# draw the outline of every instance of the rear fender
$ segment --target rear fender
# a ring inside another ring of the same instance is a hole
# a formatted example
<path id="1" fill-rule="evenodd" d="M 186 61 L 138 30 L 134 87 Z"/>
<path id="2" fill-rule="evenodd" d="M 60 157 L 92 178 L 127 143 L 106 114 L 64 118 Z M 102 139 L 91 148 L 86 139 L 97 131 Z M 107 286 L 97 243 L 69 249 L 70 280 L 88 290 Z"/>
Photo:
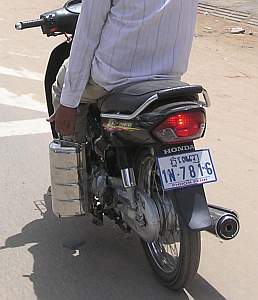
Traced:
<path id="1" fill-rule="evenodd" d="M 175 208 L 178 214 L 183 220 L 186 226 L 190 229 L 194 231 L 199 231 L 204 230 L 212 226 L 212 221 L 209 212 L 205 194 L 202 184 L 197 186 L 189 187 L 173 191 L 173 196 Z"/>

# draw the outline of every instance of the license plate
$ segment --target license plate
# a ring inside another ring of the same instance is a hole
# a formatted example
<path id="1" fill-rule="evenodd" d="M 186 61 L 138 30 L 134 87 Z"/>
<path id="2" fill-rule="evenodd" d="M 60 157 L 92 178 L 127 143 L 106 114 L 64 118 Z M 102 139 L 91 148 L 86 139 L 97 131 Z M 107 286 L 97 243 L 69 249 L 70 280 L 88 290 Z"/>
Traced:
<path id="1" fill-rule="evenodd" d="M 203 184 L 217 181 L 215 170 L 211 157 L 210 153 L 208 149 L 204 150 L 199 150 L 191 152 L 183 153 L 169 156 L 157 157 L 157 163 L 159 168 L 160 176 L 164 191 L 168 190 L 190 186 Z"/>

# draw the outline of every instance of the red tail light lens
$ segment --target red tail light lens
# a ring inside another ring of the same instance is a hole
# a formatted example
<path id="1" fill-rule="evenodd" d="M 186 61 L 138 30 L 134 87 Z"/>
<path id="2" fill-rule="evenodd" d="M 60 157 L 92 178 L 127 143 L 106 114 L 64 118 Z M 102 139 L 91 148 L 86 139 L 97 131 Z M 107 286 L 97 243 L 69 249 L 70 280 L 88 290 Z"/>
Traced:
<path id="1" fill-rule="evenodd" d="M 168 117 L 161 123 L 157 127 L 156 126 L 152 132 L 155 137 L 161 141 L 165 143 L 169 143 L 177 141 L 191 140 L 196 139 L 201 137 L 204 131 L 206 122 L 204 112 L 202 111 L 194 111 L 190 112 L 180 112 L 175 114 Z"/>

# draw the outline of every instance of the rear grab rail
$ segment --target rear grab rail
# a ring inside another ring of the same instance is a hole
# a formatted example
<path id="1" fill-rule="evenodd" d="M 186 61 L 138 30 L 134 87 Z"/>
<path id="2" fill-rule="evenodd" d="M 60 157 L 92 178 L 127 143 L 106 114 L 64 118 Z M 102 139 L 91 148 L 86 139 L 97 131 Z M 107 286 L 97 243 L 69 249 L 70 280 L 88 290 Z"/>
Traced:
<path id="1" fill-rule="evenodd" d="M 192 93 L 201 94 L 203 98 L 203 100 L 198 99 L 197 103 L 201 105 L 203 107 L 210 107 L 211 104 L 210 101 L 207 90 L 205 90 L 202 86 L 198 85 L 194 85 L 192 86 L 188 86 L 172 88 L 163 90 L 158 92 L 149 98 L 137 109 L 133 113 L 129 115 L 117 113 L 102 113 L 101 116 L 103 118 L 115 119 L 126 120 L 131 120 L 135 118 L 146 108 L 151 104 L 157 100 L 165 99 L 171 96 L 175 96 L 181 94 L 187 93 L 191 94 Z"/>

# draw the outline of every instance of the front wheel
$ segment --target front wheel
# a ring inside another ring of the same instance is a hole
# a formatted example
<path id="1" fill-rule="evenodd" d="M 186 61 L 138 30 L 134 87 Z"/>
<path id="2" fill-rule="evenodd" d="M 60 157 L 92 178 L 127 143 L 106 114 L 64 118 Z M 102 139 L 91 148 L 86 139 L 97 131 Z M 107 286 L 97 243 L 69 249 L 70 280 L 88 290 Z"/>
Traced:
<path id="1" fill-rule="evenodd" d="M 200 232 L 195 232 L 189 229 L 184 223 L 181 217 L 177 214 L 173 204 L 173 193 L 164 193 L 161 186 L 160 179 L 157 169 L 155 158 L 152 154 L 143 153 L 139 159 L 138 170 L 138 185 L 139 189 L 147 193 L 155 202 L 158 209 L 161 222 L 161 230 L 157 241 L 149 243 L 142 240 L 143 248 L 150 264 L 156 274 L 163 284 L 174 290 L 182 289 L 190 283 L 194 278 L 198 270 L 200 259 L 201 245 Z"/>

